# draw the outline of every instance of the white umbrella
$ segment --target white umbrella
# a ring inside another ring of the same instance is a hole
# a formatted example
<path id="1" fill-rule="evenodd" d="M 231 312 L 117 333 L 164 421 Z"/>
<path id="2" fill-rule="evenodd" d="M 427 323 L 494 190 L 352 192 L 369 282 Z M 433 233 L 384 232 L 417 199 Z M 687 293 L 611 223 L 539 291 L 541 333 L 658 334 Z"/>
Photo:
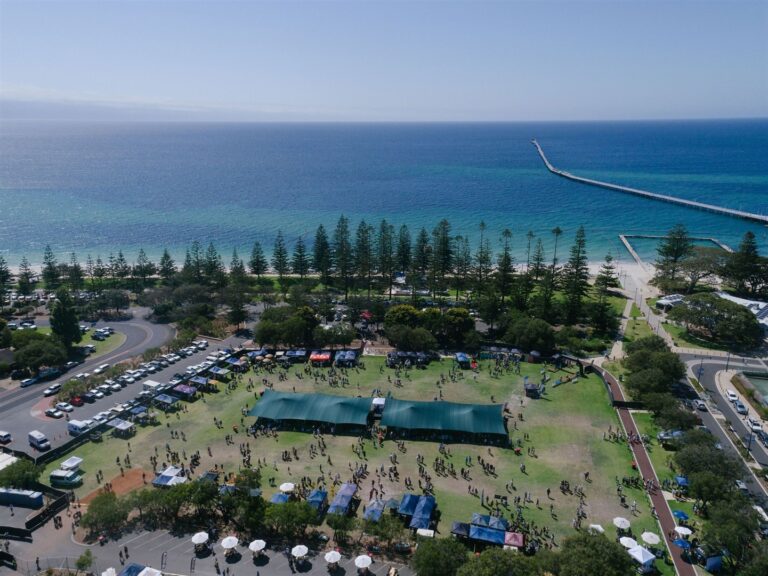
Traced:
<path id="1" fill-rule="evenodd" d="M 629 529 L 630 525 L 630 521 L 622 517 L 617 517 L 613 519 L 613 523 L 616 527 L 624 530 Z"/>
<path id="2" fill-rule="evenodd" d="M 116 570 L 113 568 L 111 567 L 106 570 L 107 571 L 102 572 L 102 576 L 116 576 Z"/>
<path id="3" fill-rule="evenodd" d="M 604 529 L 601 525 L 597 524 L 590 524 L 588 528 L 589 530 L 593 532 L 602 534 L 605 530 Z"/>
<path id="4" fill-rule="evenodd" d="M 657 534 L 649 532 L 642 532 L 641 539 L 647 544 L 652 545 L 656 545 L 660 543 L 660 538 Z"/>
<path id="5" fill-rule="evenodd" d="M 634 548 L 638 546 L 638 544 L 633 538 L 627 537 L 623 537 L 619 539 L 620 544 L 625 547 L 625 548 L 630 549 Z"/>
<path id="6" fill-rule="evenodd" d="M 372 558 L 367 555 L 361 555 L 355 559 L 354 563 L 357 568 L 368 568 L 372 563 Z"/>
<path id="7" fill-rule="evenodd" d="M 301 558 L 307 555 L 308 551 L 308 550 L 307 546 L 303 545 L 298 545 L 294 547 L 293 547 L 291 551 L 291 554 L 296 558 Z"/>
<path id="8" fill-rule="evenodd" d="M 249 544 L 249 550 L 253 552 L 259 552 L 263 550 L 266 546 L 266 542 L 263 540 L 258 539 L 253 541 Z"/>
<path id="9" fill-rule="evenodd" d="M 326 553 L 324 557 L 326 562 L 331 563 L 335 563 L 339 562 L 341 558 L 341 554 L 337 551 L 333 550 Z"/>
<path id="10" fill-rule="evenodd" d="M 294 484 L 289 482 L 286 482 L 281 484 L 279 488 L 281 492 L 289 493 L 294 491 L 292 490 L 296 489 Z"/>
<path id="11" fill-rule="evenodd" d="M 645 564 L 655 560 L 655 556 L 651 552 L 642 546 L 638 546 L 628 550 L 629 555 L 640 564 Z"/>
<path id="12" fill-rule="evenodd" d="M 198 532 L 193 535 L 191 539 L 192 543 L 196 545 L 205 544 L 209 539 L 209 535 L 205 532 Z"/>
<path id="13" fill-rule="evenodd" d="M 683 536 L 688 536 L 692 534 L 692 530 L 690 528 L 682 526 L 676 526 L 674 530 L 676 532 L 680 535 Z"/>
<path id="14" fill-rule="evenodd" d="M 234 536 L 228 536 L 221 540 L 221 546 L 226 550 L 235 548 L 238 544 L 238 538 Z"/>
<path id="15" fill-rule="evenodd" d="M 162 576 L 162 572 L 158 570 L 150 567 L 146 567 L 140 572 L 139 572 L 138 576 Z"/>

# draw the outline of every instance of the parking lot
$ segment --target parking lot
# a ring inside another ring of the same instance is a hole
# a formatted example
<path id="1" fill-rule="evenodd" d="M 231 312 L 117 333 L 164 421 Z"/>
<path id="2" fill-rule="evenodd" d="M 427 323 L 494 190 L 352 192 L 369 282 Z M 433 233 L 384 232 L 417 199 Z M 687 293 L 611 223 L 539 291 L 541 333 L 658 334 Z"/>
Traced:
<path id="1" fill-rule="evenodd" d="M 86 402 L 81 406 L 72 406 L 71 410 L 56 418 L 45 415 L 47 411 L 57 403 L 55 396 L 44 396 L 44 390 L 54 382 L 36 384 L 33 389 L 37 392 L 35 397 L 17 409 L 4 412 L 2 419 L 2 429 L 11 433 L 13 440 L 6 446 L 32 454 L 36 453 L 27 438 L 30 431 L 37 430 L 43 433 L 48 439 L 52 448 L 58 447 L 73 437 L 68 431 L 68 421 L 77 420 L 81 421 L 85 420 L 104 421 L 110 409 L 136 399 L 143 390 L 142 382 L 150 379 L 164 384 L 170 382 L 176 373 L 184 373 L 189 366 L 200 364 L 209 355 L 234 343 L 235 341 L 210 345 L 206 350 L 199 350 L 153 373 L 137 378 L 132 382 L 122 385 L 102 385 L 100 398 L 95 398 L 93 402 Z M 61 384 L 78 373 L 72 369 L 65 377 L 55 381 Z"/>

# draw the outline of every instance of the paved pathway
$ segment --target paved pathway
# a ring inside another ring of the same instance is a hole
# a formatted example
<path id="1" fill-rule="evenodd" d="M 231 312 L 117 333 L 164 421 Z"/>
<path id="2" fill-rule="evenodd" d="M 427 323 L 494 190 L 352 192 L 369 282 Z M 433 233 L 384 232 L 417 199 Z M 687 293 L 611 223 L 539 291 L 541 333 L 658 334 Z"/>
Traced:
<path id="1" fill-rule="evenodd" d="M 648 494 L 657 514 L 664 538 L 675 566 L 676 571 L 679 576 L 695 576 L 696 572 L 693 566 L 682 557 L 682 550 L 673 545 L 669 535 L 677 525 L 667 501 L 664 497 L 661 490 L 656 490 Z M 643 480 L 653 479 L 657 485 L 660 484 L 644 445 L 640 443 L 634 443 L 630 446 Z M 621 422 L 627 434 L 633 434 L 640 435 L 630 411 L 620 407 L 617 411 Z M 622 390 L 615 378 L 606 372 L 605 377 L 616 400 L 624 400 L 625 398 Z"/>

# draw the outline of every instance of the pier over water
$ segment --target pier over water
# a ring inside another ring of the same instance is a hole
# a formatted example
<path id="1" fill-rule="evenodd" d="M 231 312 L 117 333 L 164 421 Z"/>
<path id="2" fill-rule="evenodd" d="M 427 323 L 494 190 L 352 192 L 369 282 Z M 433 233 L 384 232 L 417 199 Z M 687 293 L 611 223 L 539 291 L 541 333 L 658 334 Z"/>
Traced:
<path id="1" fill-rule="evenodd" d="M 637 195 L 654 200 L 672 203 L 733 217 L 752 221 L 768 225 L 768 216 L 753 213 L 685 199 L 673 196 L 655 193 L 577 176 L 565 171 L 556 168 L 550 163 L 538 142 L 534 138 L 532 142 L 546 167 L 551 173 L 576 182 L 629 194 Z"/>

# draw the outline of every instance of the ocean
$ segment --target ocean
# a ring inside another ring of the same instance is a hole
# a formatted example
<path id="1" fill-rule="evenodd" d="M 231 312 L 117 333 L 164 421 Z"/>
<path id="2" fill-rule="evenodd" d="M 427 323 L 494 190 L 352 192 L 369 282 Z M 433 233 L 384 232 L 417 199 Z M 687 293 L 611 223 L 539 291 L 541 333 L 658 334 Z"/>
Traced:
<path id="1" fill-rule="evenodd" d="M 340 214 L 350 217 L 354 228 L 361 219 L 376 224 L 383 218 L 396 225 L 430 229 L 443 217 L 451 223 L 453 232 L 477 240 L 482 221 L 497 247 L 502 229 L 510 228 L 517 259 L 525 259 L 526 233 L 530 230 L 551 249 L 555 226 L 563 230 L 558 252 L 563 258 L 579 225 L 586 227 L 589 258 L 598 262 L 608 252 L 621 259 L 629 258 L 618 239 L 618 234 L 663 234 L 676 223 L 683 222 L 693 236 L 714 237 L 734 247 L 748 229 L 756 232 L 762 251 L 768 254 L 768 229 L 758 224 L 570 182 L 547 172 L 530 141 L 536 137 L 554 165 L 578 175 L 758 213 L 768 213 L 768 120 L 735 121 L 442 124 L 295 124 L 67 123 L 3 122 L 0 126 L 0 251 L 13 266 L 24 256 L 39 264 L 45 243 L 63 260 L 74 250 L 83 262 L 88 254 L 106 256 L 121 249 L 132 260 L 141 246 L 155 258 L 166 248 L 179 258 L 191 241 L 214 242 L 227 263 L 234 247 L 246 258 L 257 238 L 268 252 L 279 229 L 290 243 L 303 234 L 310 242 L 319 223 L 332 230 Z M 653 258 L 655 241 L 638 241 L 642 257 Z"/>

